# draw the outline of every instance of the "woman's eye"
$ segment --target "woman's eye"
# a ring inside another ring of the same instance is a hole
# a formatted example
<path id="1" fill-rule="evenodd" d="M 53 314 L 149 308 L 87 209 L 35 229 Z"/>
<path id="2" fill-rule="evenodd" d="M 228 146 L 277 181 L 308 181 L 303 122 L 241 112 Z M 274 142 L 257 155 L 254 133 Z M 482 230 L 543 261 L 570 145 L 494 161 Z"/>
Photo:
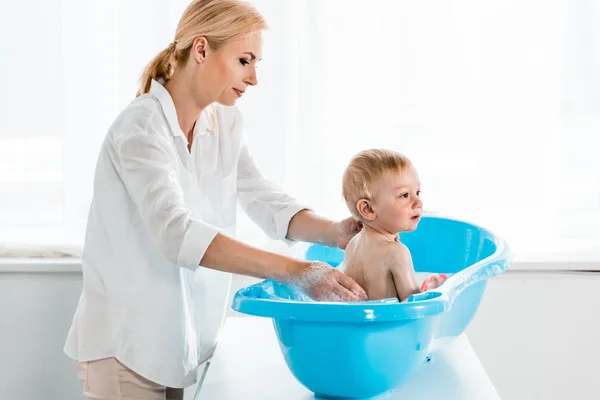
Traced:
<path id="1" fill-rule="evenodd" d="M 241 58 L 242 59 L 239 59 L 241 65 L 245 66 L 249 64 L 249 61 L 245 59 Z"/>

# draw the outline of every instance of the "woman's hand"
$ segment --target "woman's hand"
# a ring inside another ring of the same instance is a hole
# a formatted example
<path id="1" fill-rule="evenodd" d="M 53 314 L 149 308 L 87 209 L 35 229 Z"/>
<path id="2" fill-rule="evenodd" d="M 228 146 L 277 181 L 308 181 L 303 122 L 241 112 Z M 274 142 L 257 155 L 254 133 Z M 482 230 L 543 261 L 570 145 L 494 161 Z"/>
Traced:
<path id="1" fill-rule="evenodd" d="M 336 246 L 341 249 L 345 249 L 348 244 L 353 237 L 358 233 L 359 233 L 363 226 L 361 222 L 356 220 L 352 217 L 343 220 L 335 224 L 336 235 L 337 237 L 336 242 Z"/>
<path id="2" fill-rule="evenodd" d="M 356 221 L 353 217 L 350 217 L 334 224 L 336 232 L 337 239 L 336 240 L 336 246 L 343 250 L 345 249 L 353 237 L 361 231 L 363 225 L 360 221 Z M 399 236 L 397 233 L 394 240 L 397 242 L 399 241 Z"/>
<path id="3" fill-rule="evenodd" d="M 351 278 L 338 270 L 323 262 L 301 262 L 299 268 L 300 272 L 295 283 L 308 293 L 311 298 L 320 301 L 346 302 L 355 301 L 364 301 L 368 299 L 366 292 Z"/>
<path id="4" fill-rule="evenodd" d="M 218 233 L 212 241 L 200 263 L 201 267 L 210 268 L 215 270 L 251 276 L 262 279 L 272 279 L 283 283 L 298 285 L 315 300 L 330 301 L 362 301 L 367 299 L 367 294 L 354 280 L 326 263 L 301 260 L 284 256 L 280 254 L 268 252 L 238 241 L 224 234 Z"/>

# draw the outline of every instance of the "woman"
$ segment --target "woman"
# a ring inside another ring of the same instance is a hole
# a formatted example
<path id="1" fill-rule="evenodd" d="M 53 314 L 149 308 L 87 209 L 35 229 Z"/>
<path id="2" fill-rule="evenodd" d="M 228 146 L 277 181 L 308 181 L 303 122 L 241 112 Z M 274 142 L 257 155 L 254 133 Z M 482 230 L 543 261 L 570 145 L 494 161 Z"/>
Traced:
<path id="1" fill-rule="evenodd" d="M 138 96 L 114 121 L 102 146 L 95 172 L 94 195 L 89 215 L 82 262 L 83 289 L 65 347 L 65 353 L 75 361 L 87 398 L 100 399 L 142 398 L 149 399 L 183 398 L 183 388 L 195 383 L 198 366 L 211 357 L 224 319 L 232 273 L 298 283 L 317 299 L 357 301 L 366 299 L 366 294 L 354 281 L 326 264 L 305 262 L 253 248 L 234 239 L 237 203 L 271 238 L 316 242 L 343 248 L 361 226 L 351 218 L 336 223 L 320 217 L 279 190 L 260 174 L 243 140 L 241 114 L 233 105 L 248 88 L 257 84 L 256 63 L 261 57 L 261 31 L 266 27 L 262 17 L 250 5 L 234 0 L 199 0 L 191 3 L 182 16 L 173 42 L 152 60 L 143 74 Z"/>

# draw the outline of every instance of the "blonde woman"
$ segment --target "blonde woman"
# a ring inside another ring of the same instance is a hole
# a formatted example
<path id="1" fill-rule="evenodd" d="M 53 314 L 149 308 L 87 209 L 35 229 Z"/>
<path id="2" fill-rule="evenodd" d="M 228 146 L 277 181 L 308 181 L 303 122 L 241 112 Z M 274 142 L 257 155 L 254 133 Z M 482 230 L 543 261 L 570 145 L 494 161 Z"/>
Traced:
<path id="1" fill-rule="evenodd" d="M 317 299 L 356 301 L 367 299 L 364 290 L 347 276 L 325 264 L 306 262 L 253 248 L 234 239 L 237 203 L 271 238 L 317 242 L 343 248 L 361 227 L 352 218 L 336 223 L 320 217 L 281 191 L 261 175 L 242 138 L 242 118 L 234 103 L 258 82 L 255 67 L 261 56 L 261 35 L 266 23 L 253 7 L 237 0 L 198 0 L 191 3 L 182 16 L 173 42 L 152 60 L 143 74 L 138 95 L 119 115 L 110 128 L 101 149 L 95 173 L 94 194 L 89 215 L 82 262 L 83 290 L 65 346 L 65 353 L 75 361 L 87 399 L 182 399 L 184 387 L 195 384 L 198 367 L 211 357 L 226 311 L 231 273 L 298 283 Z"/>

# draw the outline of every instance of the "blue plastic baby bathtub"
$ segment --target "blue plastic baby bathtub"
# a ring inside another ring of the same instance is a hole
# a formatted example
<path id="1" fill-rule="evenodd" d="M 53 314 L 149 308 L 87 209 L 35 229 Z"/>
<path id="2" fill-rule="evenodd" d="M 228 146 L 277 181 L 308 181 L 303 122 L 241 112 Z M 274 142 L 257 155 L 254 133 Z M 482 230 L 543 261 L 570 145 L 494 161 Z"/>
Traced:
<path id="1" fill-rule="evenodd" d="M 246 314 L 272 318 L 283 355 L 290 370 L 303 385 L 321 398 L 374 398 L 399 386 L 430 358 L 444 342 L 463 333 L 479 307 L 488 279 L 505 271 L 510 265 L 509 249 L 504 241 L 489 231 L 473 224 L 442 217 L 424 216 L 415 232 L 401 234 L 401 240 L 410 249 L 416 272 L 444 273 L 450 276 L 438 289 L 412 296 L 406 302 L 400 303 L 394 299 L 349 303 L 315 302 L 295 287 L 268 280 L 239 290 L 234 297 L 233 309 Z M 337 268 L 343 260 L 343 251 L 319 245 L 305 245 L 299 255 L 305 259 L 324 261 Z"/>

